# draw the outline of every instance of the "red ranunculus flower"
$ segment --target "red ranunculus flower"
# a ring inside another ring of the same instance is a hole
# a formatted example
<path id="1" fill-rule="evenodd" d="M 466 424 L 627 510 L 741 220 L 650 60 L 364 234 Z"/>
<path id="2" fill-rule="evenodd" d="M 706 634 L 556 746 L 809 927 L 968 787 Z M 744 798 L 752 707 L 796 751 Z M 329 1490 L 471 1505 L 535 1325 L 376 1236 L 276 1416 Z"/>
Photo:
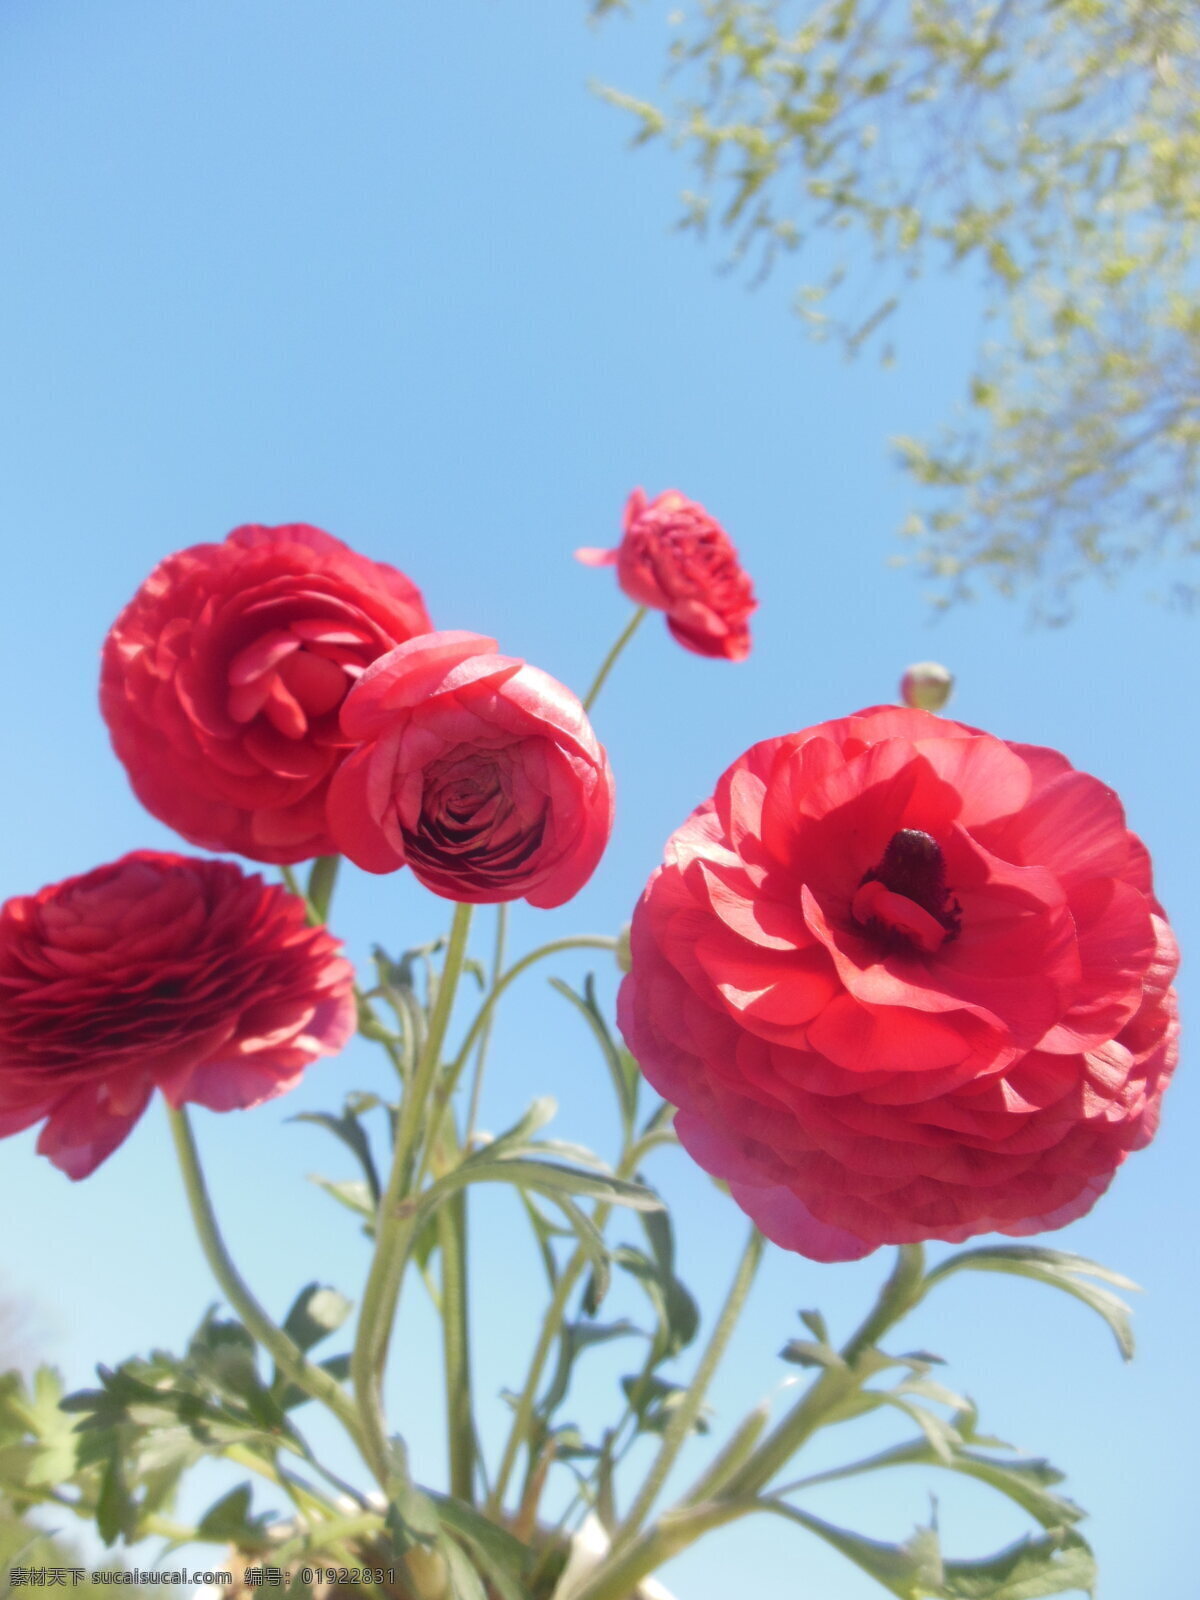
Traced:
<path id="1" fill-rule="evenodd" d="M 316 527 L 239 527 L 221 544 L 198 545 L 171 555 L 153 572 L 114 624 L 104 648 L 100 704 L 116 750 L 143 805 L 194 844 L 270 862 L 291 863 L 331 852 L 324 807 L 328 779 L 346 751 L 337 716 L 346 691 L 367 665 L 396 644 L 432 628 L 419 591 L 402 573 L 360 556 Z"/>
<path id="2" fill-rule="evenodd" d="M 754 746 L 725 773 L 713 794 L 675 834 L 633 917 L 632 970 L 620 990 L 620 1026 L 648 1078 L 676 1107 L 679 1138 L 774 1241 L 819 1260 L 856 1259 L 884 1243 L 963 1239 L 991 1229 L 1016 1236 L 1062 1225 L 1088 1211 L 1128 1152 L 1149 1142 L 1177 1052 L 1174 939 L 1152 890 L 1150 862 L 1112 791 L 1052 751 L 1009 743 L 916 709 L 878 708 Z"/>
<path id="3" fill-rule="evenodd" d="M 364 741 L 339 770 L 329 790 L 329 822 L 339 849 L 364 869 L 382 874 L 408 864 L 422 883 L 439 894 L 464 903 L 496 903 L 523 898 L 539 908 L 561 905 L 579 891 L 599 862 L 612 827 L 614 792 L 607 758 L 576 695 L 545 673 L 519 660 L 496 654 L 496 641 L 465 632 L 439 632 L 403 644 L 369 668 L 343 705 L 342 725 L 347 738 Z"/>
<path id="4" fill-rule="evenodd" d="M 625 508 L 623 541 L 616 550 L 585 548 L 576 551 L 577 559 L 590 566 L 617 565 L 619 586 L 635 603 L 666 612 L 670 633 L 688 649 L 703 656 L 742 661 L 751 650 L 748 619 L 756 607 L 750 579 L 740 565 L 736 550 L 721 526 L 698 504 L 676 491 L 666 491 L 648 503 L 641 488 L 632 493 Z"/>
<path id="5" fill-rule="evenodd" d="M 309 928 L 301 900 L 228 862 L 142 851 L 30 895 L 11 899 L 0 910 L 0 1135 L 10 1135 L 46 1118 L 37 1149 L 74 1180 L 87 1176 L 125 1139 L 157 1087 L 174 1107 L 190 1101 L 220 1111 L 257 1105 L 294 1087 L 307 1064 L 341 1049 L 355 1029 L 353 971 L 324 927 Z"/>

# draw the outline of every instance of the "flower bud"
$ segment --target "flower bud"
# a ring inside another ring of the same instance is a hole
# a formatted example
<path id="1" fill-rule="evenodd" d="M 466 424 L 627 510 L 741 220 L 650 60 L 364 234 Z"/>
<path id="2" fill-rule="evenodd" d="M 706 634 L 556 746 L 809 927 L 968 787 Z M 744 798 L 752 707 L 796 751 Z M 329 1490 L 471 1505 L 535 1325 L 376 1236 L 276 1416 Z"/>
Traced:
<path id="1" fill-rule="evenodd" d="M 453 1593 L 446 1560 L 438 1550 L 428 1550 L 416 1544 L 404 1554 L 403 1561 L 407 1578 L 417 1600 L 450 1600 Z"/>
<path id="2" fill-rule="evenodd" d="M 908 707 L 937 712 L 947 704 L 953 690 L 954 678 L 946 667 L 937 662 L 925 661 L 912 664 L 904 673 L 900 687 L 902 700 Z"/>
<path id="3" fill-rule="evenodd" d="M 632 967 L 631 942 L 631 924 L 627 922 L 623 926 L 618 934 L 614 953 L 617 966 L 622 973 L 628 974 Z"/>

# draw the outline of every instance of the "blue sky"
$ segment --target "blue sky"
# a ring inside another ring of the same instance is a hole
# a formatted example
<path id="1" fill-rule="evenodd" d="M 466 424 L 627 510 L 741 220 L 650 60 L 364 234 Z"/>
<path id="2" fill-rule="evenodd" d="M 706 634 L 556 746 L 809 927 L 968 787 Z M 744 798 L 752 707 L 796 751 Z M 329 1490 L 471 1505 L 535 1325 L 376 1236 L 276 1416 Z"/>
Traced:
<path id="1" fill-rule="evenodd" d="M 0 22 L 0 446 L 5 628 L 0 633 L 7 780 L 0 788 L 0 895 L 24 892 L 137 847 L 176 844 L 132 799 L 95 707 L 98 647 L 112 619 L 162 554 L 252 521 L 308 520 L 414 576 L 438 625 L 477 629 L 582 690 L 628 613 L 609 575 L 575 565 L 573 548 L 614 542 L 627 490 L 679 487 L 718 513 L 740 546 L 761 597 L 752 658 L 738 667 L 686 655 L 652 618 L 608 686 L 595 718 L 619 777 L 619 822 L 601 871 L 569 908 L 514 918 L 517 949 L 561 933 L 618 929 L 671 831 L 750 742 L 891 697 L 905 663 L 933 655 L 957 672 L 959 716 L 1004 736 L 1055 746 L 1117 788 L 1156 859 L 1160 891 L 1188 953 L 1197 923 L 1195 623 L 1142 598 L 1152 575 L 1086 593 L 1069 628 L 1030 632 L 1020 609 L 988 598 L 932 626 L 919 582 L 889 565 L 909 496 L 885 440 L 933 428 L 959 396 L 980 325 L 969 285 L 930 283 L 903 314 L 897 368 L 843 364 L 788 316 L 788 272 L 755 294 L 715 272 L 716 257 L 670 229 L 686 170 L 666 151 L 627 152 L 622 119 L 587 91 L 590 78 L 650 90 L 666 35 L 663 6 L 595 32 L 578 3 L 320 4 L 315 0 L 6 2 Z M 1090 1511 L 1107 1600 L 1170 1592 L 1190 1550 L 1182 1436 L 1196 1399 L 1189 1331 L 1197 1316 L 1193 1133 L 1200 1106 L 1186 1048 L 1156 1145 L 1130 1162 L 1096 1212 L 1050 1241 L 1102 1259 L 1140 1281 L 1137 1361 L 1123 1368 L 1103 1326 L 1075 1303 L 1020 1282 L 959 1277 L 912 1319 L 906 1345 L 940 1351 L 992 1430 L 1069 1471 L 1068 1490 Z M 1 1272 L 73 1385 L 132 1352 L 181 1344 L 215 1294 L 188 1228 L 161 1112 L 84 1186 L 72 1186 L 17 1137 L 0 1149 Z M 350 1175 L 324 1135 L 287 1117 L 387 1083 L 384 1065 L 359 1044 L 284 1101 L 238 1116 L 197 1115 L 197 1132 L 235 1255 L 276 1312 L 313 1276 L 355 1293 L 366 1261 L 353 1221 L 304 1180 L 308 1172 Z M 529 978 L 497 1028 L 483 1122 L 500 1128 L 540 1093 L 560 1100 L 559 1133 L 607 1148 L 614 1131 L 604 1075 L 566 1009 Z M 844 1331 L 867 1304 L 886 1261 L 824 1268 L 772 1251 L 713 1397 L 720 1429 L 790 1376 L 775 1354 L 811 1304 Z M 753 1580 L 757 1592 L 858 1600 L 881 1591 L 799 1530 L 753 1523 L 715 1537 L 666 1573 L 681 1600 L 719 1600 Z M 521 1376 L 540 1284 L 514 1209 L 476 1206 L 474 1284 L 485 1436 L 496 1440 L 504 1412 L 490 1397 Z M 1021 1532 L 1022 1519 L 972 1486 L 912 1470 L 812 1495 L 811 1509 L 880 1537 L 904 1537 L 936 1496 L 950 1553 L 981 1554 Z M 725 1289 L 744 1233 L 741 1216 L 676 1152 L 653 1172 L 677 1212 L 681 1268 L 710 1309 Z M 446 908 L 410 881 L 347 873 L 334 920 L 354 953 L 421 942 L 442 930 Z M 397 1339 L 391 1401 L 421 1477 L 440 1481 L 440 1380 L 431 1324 L 414 1285 Z M 626 1354 L 598 1351 L 573 1403 L 581 1419 L 603 1417 Z M 819 1466 L 868 1452 L 887 1431 L 860 1421 L 814 1451 Z M 188 1507 L 200 1510 L 220 1485 L 210 1476 Z"/>

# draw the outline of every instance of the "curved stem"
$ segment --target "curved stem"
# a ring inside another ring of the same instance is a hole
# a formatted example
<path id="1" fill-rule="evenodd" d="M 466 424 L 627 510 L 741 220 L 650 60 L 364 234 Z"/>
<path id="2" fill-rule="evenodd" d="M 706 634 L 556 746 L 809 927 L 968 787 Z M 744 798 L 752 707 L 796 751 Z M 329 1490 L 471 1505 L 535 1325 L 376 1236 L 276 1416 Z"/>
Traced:
<path id="1" fill-rule="evenodd" d="M 468 1107 L 463 1144 L 465 1150 L 470 1151 L 477 1123 L 484 1071 L 495 1010 L 489 1009 L 480 1037 Z M 498 983 L 503 969 L 506 942 L 509 906 L 506 902 L 497 907 L 496 929 L 492 973 L 492 988 Z"/>
<path id="2" fill-rule="evenodd" d="M 447 1108 L 469 1059 L 472 1050 L 488 1028 L 493 1011 L 500 998 L 513 981 L 538 961 L 551 955 L 577 949 L 615 949 L 616 941 L 612 936 L 581 935 L 550 942 L 523 957 L 499 977 L 482 1003 L 453 1062 L 448 1069 L 439 1090 L 439 1108 L 421 1175 L 425 1175 L 429 1157 L 438 1140 Z"/>
<path id="3" fill-rule="evenodd" d="M 752 1227 L 729 1292 L 696 1373 L 680 1405 L 673 1411 L 657 1456 L 641 1489 L 613 1541 L 614 1550 L 622 1547 L 636 1534 L 658 1495 L 701 1410 L 705 1395 L 738 1321 L 762 1257 L 765 1241 L 756 1228 Z"/>
<path id="4" fill-rule="evenodd" d="M 462 1046 L 451 1068 L 452 1080 L 457 1080 L 476 1042 L 481 1038 L 499 998 L 513 981 L 537 962 L 552 955 L 578 949 L 615 950 L 617 942 L 614 937 L 602 935 L 577 935 L 550 942 L 529 953 L 516 962 L 496 980 L 473 1021 Z"/>
<path id="5" fill-rule="evenodd" d="M 603 661 L 589 690 L 583 701 L 585 711 L 590 711 L 608 677 L 624 649 L 633 637 L 648 613 L 649 608 L 642 606 L 635 611 L 631 619 L 614 644 Z"/>
<path id="6" fill-rule="evenodd" d="M 375 1252 L 365 1287 L 351 1363 L 351 1373 L 372 1470 L 383 1485 L 389 1476 L 387 1435 L 382 1406 L 382 1383 L 387 1341 L 412 1240 L 418 1206 L 412 1187 L 422 1124 L 440 1064 L 441 1053 L 466 952 L 472 908 L 459 903 L 455 908 L 447 950 L 422 1054 L 404 1098 L 389 1181 L 379 1207 Z"/>
<path id="7" fill-rule="evenodd" d="M 271 1354 L 281 1372 L 308 1394 L 324 1403 L 337 1417 L 362 1450 L 364 1443 L 360 1423 L 351 1399 L 331 1375 L 308 1361 L 298 1346 L 267 1314 L 239 1273 L 224 1242 L 211 1203 L 186 1109 L 168 1106 L 168 1116 L 192 1216 L 205 1258 L 227 1299 L 253 1337 Z"/>

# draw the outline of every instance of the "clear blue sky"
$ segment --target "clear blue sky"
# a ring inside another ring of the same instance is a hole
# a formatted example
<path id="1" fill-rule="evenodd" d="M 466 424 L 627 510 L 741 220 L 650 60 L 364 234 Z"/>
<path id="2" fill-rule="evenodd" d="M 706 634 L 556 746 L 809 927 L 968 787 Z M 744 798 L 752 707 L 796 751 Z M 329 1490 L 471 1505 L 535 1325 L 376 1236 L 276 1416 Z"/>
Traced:
<path id="1" fill-rule="evenodd" d="M 891 697 L 904 664 L 933 654 L 959 674 L 958 715 L 1004 736 L 1056 746 L 1116 787 L 1156 858 L 1161 892 L 1188 953 L 1197 937 L 1195 623 L 1143 599 L 1150 576 L 1087 594 L 1068 629 L 1030 633 L 1019 608 L 985 600 L 932 627 L 918 581 L 887 566 L 908 496 L 885 439 L 933 427 L 959 395 L 979 323 L 966 286 L 933 284 L 904 316 L 899 366 L 843 365 L 788 316 L 786 278 L 755 294 L 714 273 L 715 257 L 670 230 L 685 172 L 666 152 L 628 153 L 622 119 L 587 92 L 591 77 L 651 89 L 666 35 L 661 5 L 637 23 L 587 29 L 581 0 L 467 0 L 456 6 L 302 0 L 7 0 L 0 15 L 0 523 L 5 553 L 0 663 L 7 759 L 0 795 L 0 894 L 24 892 L 137 847 L 175 843 L 132 799 L 94 706 L 98 647 L 111 620 L 161 555 L 250 521 L 310 520 L 415 577 L 439 626 L 479 629 L 581 689 L 628 613 L 610 577 L 575 565 L 574 547 L 614 542 L 627 489 L 679 487 L 717 512 L 739 543 L 762 599 L 751 660 L 735 667 L 686 655 L 654 619 L 622 663 L 596 714 L 619 778 L 619 822 L 595 881 L 563 912 L 516 917 L 517 948 L 561 932 L 618 929 L 670 832 L 750 742 Z M 991 1429 L 1068 1470 L 1068 1489 L 1091 1511 L 1106 1600 L 1180 1593 L 1194 1511 L 1181 1441 L 1194 1414 L 1196 1088 L 1186 1044 L 1157 1144 L 1131 1161 L 1094 1214 L 1049 1241 L 1103 1259 L 1141 1281 L 1138 1360 L 1123 1368 L 1105 1328 L 1075 1302 L 1020 1282 L 961 1276 L 913 1318 L 904 1346 L 939 1350 Z M 189 1231 L 160 1111 L 92 1179 L 73 1187 L 17 1137 L 0 1148 L 0 1274 L 33 1307 L 45 1350 L 78 1386 L 96 1363 L 183 1341 L 215 1294 Z M 335 1144 L 287 1116 L 388 1080 L 371 1050 L 358 1044 L 282 1103 L 196 1123 L 218 1203 L 243 1269 L 277 1313 L 312 1276 L 356 1293 L 366 1258 L 353 1222 L 303 1180 L 308 1171 L 350 1176 Z M 606 1145 L 613 1132 L 605 1078 L 571 1015 L 530 979 L 497 1029 L 484 1122 L 498 1128 L 547 1090 L 561 1101 L 560 1135 Z M 775 1354 L 810 1304 L 845 1331 L 886 1269 L 885 1257 L 831 1269 L 773 1252 L 714 1396 L 722 1427 L 790 1375 Z M 755 1593 L 860 1600 L 882 1591 L 799 1530 L 753 1523 L 725 1532 L 667 1571 L 681 1600 Z M 514 1209 L 475 1207 L 477 1342 L 489 1440 L 504 1416 L 490 1396 L 520 1379 L 541 1283 Z M 811 1496 L 811 1509 L 879 1537 L 904 1537 L 937 1496 L 949 1552 L 982 1555 L 1025 1527 L 1002 1500 L 916 1469 Z M 744 1233 L 741 1216 L 675 1152 L 654 1173 L 677 1210 L 682 1268 L 710 1309 L 725 1287 Z M 348 874 L 334 920 L 357 956 L 439 933 L 446 908 L 409 881 Z M 391 1401 L 422 1477 L 440 1481 L 440 1381 L 432 1330 L 414 1284 L 396 1351 Z M 574 1405 L 581 1420 L 603 1416 L 626 1350 L 596 1352 Z M 862 1454 L 899 1431 L 860 1421 L 814 1453 L 821 1464 Z M 201 1509 L 220 1485 L 210 1476 L 190 1505 Z"/>

